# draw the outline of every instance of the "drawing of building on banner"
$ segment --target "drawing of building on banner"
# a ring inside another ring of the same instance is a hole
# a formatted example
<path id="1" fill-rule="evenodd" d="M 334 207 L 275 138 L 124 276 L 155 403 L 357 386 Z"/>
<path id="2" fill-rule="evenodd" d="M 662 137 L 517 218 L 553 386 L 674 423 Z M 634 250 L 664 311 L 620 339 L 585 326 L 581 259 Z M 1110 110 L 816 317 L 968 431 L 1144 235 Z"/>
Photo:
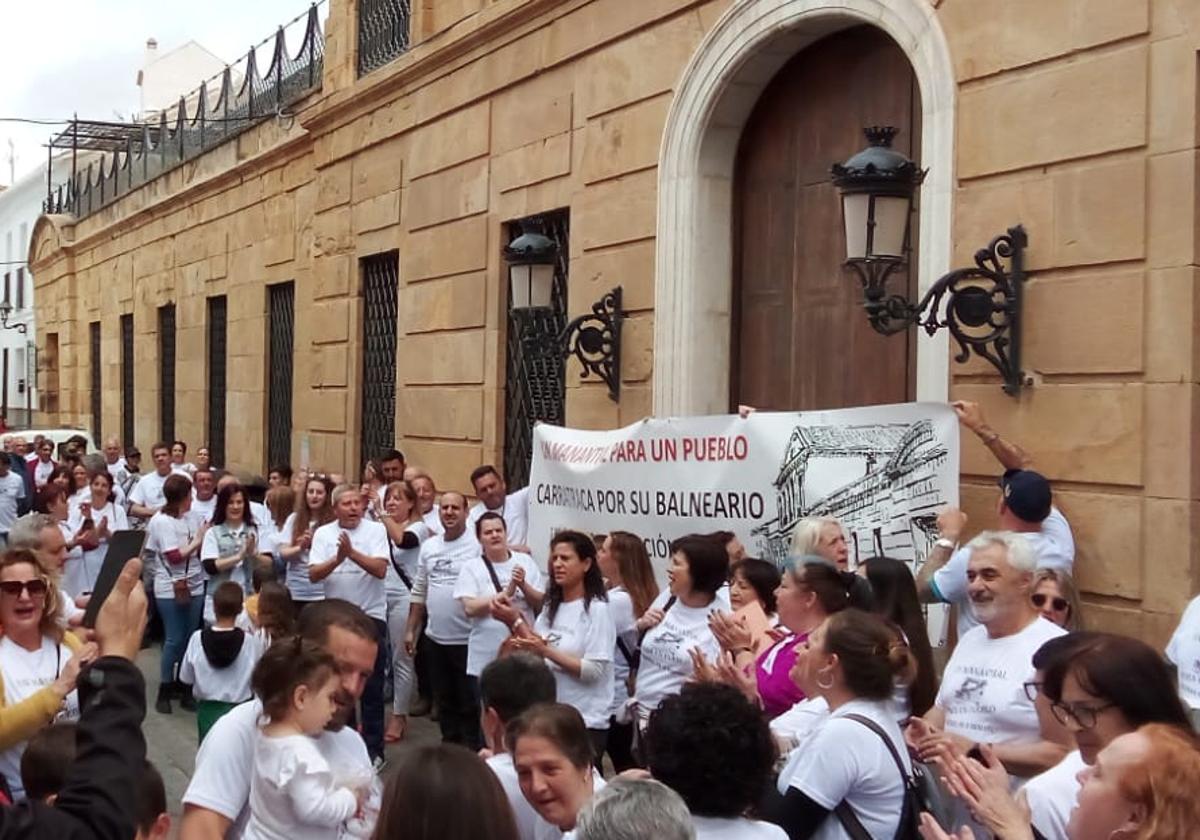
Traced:
<path id="1" fill-rule="evenodd" d="M 793 527 L 805 516 L 826 516 L 838 519 L 845 529 L 853 566 L 861 559 L 882 554 L 920 564 L 936 538 L 936 511 L 949 501 L 938 472 L 948 457 L 947 448 L 935 438 L 930 419 L 908 424 L 876 424 L 857 426 L 796 426 L 789 439 L 774 484 L 777 495 L 777 516 L 754 530 L 760 557 L 779 563 L 789 554 Z"/>

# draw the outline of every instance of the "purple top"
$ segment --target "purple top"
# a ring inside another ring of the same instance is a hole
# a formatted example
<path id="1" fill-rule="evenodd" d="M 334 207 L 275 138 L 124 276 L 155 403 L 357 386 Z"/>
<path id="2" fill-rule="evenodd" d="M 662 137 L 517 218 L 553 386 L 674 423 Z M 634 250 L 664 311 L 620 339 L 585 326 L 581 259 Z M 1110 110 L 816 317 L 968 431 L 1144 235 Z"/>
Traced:
<path id="1" fill-rule="evenodd" d="M 755 669 L 758 691 L 766 716 L 772 719 L 787 711 L 798 702 L 806 699 L 806 695 L 794 684 L 789 675 L 797 657 L 795 648 L 808 638 L 808 633 L 791 635 L 776 643 L 765 651 L 756 661 Z"/>

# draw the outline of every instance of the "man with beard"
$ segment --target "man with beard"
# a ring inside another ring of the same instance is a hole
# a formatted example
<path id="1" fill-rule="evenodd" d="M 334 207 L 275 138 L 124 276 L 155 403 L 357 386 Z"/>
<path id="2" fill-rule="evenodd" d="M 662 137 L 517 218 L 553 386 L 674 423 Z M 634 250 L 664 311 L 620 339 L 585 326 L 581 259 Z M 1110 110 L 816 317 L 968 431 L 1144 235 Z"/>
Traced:
<path id="1" fill-rule="evenodd" d="M 507 485 L 494 466 L 484 465 L 475 469 L 470 476 L 473 488 L 480 501 L 469 511 L 466 528 L 473 533 L 477 521 L 486 512 L 498 513 L 504 518 L 510 550 L 527 554 L 531 551 L 526 543 L 529 502 L 529 486 L 509 494 L 507 490 Z"/>
<path id="2" fill-rule="evenodd" d="M 1030 600 L 1037 560 L 1025 536 L 1008 532 L 983 532 L 969 543 L 968 588 L 971 609 L 978 624 L 960 639 L 946 667 L 936 703 L 923 718 L 911 718 L 905 734 L 910 747 L 923 762 L 937 762 L 964 755 L 987 742 L 1013 779 L 1026 779 L 1057 764 L 1070 749 L 1071 735 L 1052 715 L 1040 713 L 1024 686 L 1035 678 L 1034 655 L 1046 641 L 1064 634 L 1064 630 L 1041 616 Z"/>
<path id="3" fill-rule="evenodd" d="M 261 702 L 254 700 L 234 708 L 212 727 L 196 755 L 194 774 L 183 798 L 184 810 L 180 840 L 215 840 L 240 838 L 248 816 L 248 802 L 258 727 L 262 712 Z M 337 709 L 325 732 L 315 741 L 336 778 L 373 777 L 372 763 L 361 736 L 346 725 L 374 670 L 377 653 L 377 630 L 373 621 L 360 608 L 337 598 L 311 604 L 301 613 L 298 630 L 302 637 L 321 646 L 334 657 L 341 685 L 334 699 Z M 362 835 L 370 835 L 370 826 Z"/>

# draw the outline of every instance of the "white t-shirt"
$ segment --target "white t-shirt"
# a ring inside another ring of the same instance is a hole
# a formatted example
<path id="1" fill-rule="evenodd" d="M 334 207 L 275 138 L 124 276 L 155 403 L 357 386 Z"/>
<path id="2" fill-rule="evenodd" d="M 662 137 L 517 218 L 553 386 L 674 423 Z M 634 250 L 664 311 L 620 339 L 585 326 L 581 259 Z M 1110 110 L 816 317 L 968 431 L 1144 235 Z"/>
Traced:
<path id="1" fill-rule="evenodd" d="M 285 577 L 285 584 L 294 601 L 309 602 L 322 600 L 325 596 L 324 582 L 313 583 L 309 576 L 309 550 L 302 550 L 297 556 L 288 561 Z M 291 513 L 283 525 L 282 546 L 291 546 L 297 514 Z"/>
<path id="2" fill-rule="evenodd" d="M 431 640 L 443 645 L 467 645 L 470 636 L 471 624 L 461 604 L 454 596 L 454 590 L 463 566 L 480 555 L 481 548 L 472 532 L 467 529 L 458 539 L 447 541 L 444 534 L 435 535 L 421 545 L 417 577 L 414 582 L 413 603 L 425 603 L 428 617 L 426 633 Z"/>
<path id="3" fill-rule="evenodd" d="M 535 625 L 535 633 L 546 639 L 551 647 L 577 658 L 589 660 L 602 666 L 598 679 L 586 683 L 547 658 L 546 663 L 555 676 L 557 691 L 557 702 L 572 706 L 579 711 L 589 729 L 608 729 L 613 693 L 613 667 L 612 660 L 616 637 L 607 602 L 595 598 L 585 609 L 585 598 L 560 604 L 553 621 L 549 621 L 548 610 L 544 606 Z"/>
<path id="4" fill-rule="evenodd" d="M 243 836 L 244 840 L 328 840 L 337 836 L 340 828 L 358 809 L 357 795 L 343 779 L 338 779 L 312 737 L 306 735 L 268 736 L 260 731 L 256 740 L 254 755 L 254 774 L 251 782 L 250 805 L 251 816 Z M 369 776 L 361 783 L 370 784 Z"/>
<path id="5" fill-rule="evenodd" d="M 721 647 L 708 626 L 709 614 L 724 608 L 718 597 L 705 607 L 694 608 L 677 601 L 666 611 L 663 620 L 647 632 L 642 641 L 640 664 L 635 692 L 639 712 L 643 715 L 655 709 L 664 698 L 679 693 L 684 683 L 693 678 L 694 670 L 690 651 L 698 646 L 710 662 L 716 662 Z"/>
<path id="6" fill-rule="evenodd" d="M 1166 657 L 1177 666 L 1179 694 L 1184 703 L 1191 709 L 1200 709 L 1200 595 L 1191 601 L 1185 610 L 1175 631 L 1166 648 Z"/>
<path id="7" fill-rule="evenodd" d="M 71 555 L 64 570 L 63 587 L 77 596 L 92 591 L 107 552 L 108 538 L 100 540 L 96 548 L 83 550 L 78 562 L 72 563 Z M 110 534 L 129 528 L 126 512 L 119 502 L 111 500 L 101 509 L 92 508 L 91 517 L 97 528 L 102 520 L 107 519 L 107 528 Z M 68 521 L 72 531 L 77 531 L 82 525 L 82 508 L 75 506 Z M 86 498 L 90 502 L 90 492 Z"/>
<path id="8" fill-rule="evenodd" d="M 696 832 L 696 840 L 787 840 L 787 835 L 782 828 L 773 824 L 742 817 L 733 818 L 706 817 L 693 815 L 692 819 Z"/>
<path id="9" fill-rule="evenodd" d="M 507 494 L 503 507 L 492 512 L 501 514 L 505 521 L 507 540 L 510 545 L 525 545 L 527 538 L 527 526 L 529 503 L 529 487 Z M 482 502 L 478 502 L 468 511 L 467 530 L 474 533 L 475 525 L 482 514 L 487 511 Z"/>
<path id="10" fill-rule="evenodd" d="M 195 699 L 239 703 L 251 698 L 250 682 L 253 671 L 263 652 L 261 638 L 251 633 L 244 633 L 243 643 L 236 659 L 229 666 L 218 668 L 211 663 L 204 651 L 201 638 L 203 630 L 196 630 L 190 638 L 179 671 L 179 680 L 194 687 Z M 233 632 L 234 628 L 226 630 L 214 627 L 213 632 Z"/>
<path id="11" fill-rule="evenodd" d="M 383 578 L 372 575 L 347 556 L 324 580 L 326 598 L 340 598 L 358 606 L 371 617 L 382 621 L 386 620 L 386 592 Z M 390 559 L 389 540 L 384 525 L 363 519 L 353 530 L 341 528 L 336 520 L 319 528 L 314 534 L 308 560 L 310 568 L 327 563 L 336 557 L 341 533 L 347 533 L 354 549 L 369 557 Z"/>
<path id="12" fill-rule="evenodd" d="M 165 497 L 163 493 L 163 486 L 167 478 L 173 473 L 163 476 L 153 471 L 141 476 L 130 492 L 128 498 L 129 504 L 136 504 L 157 510 L 165 504 Z"/>
<path id="13" fill-rule="evenodd" d="M 262 705 L 257 699 L 234 708 L 215 723 L 200 746 L 196 755 L 194 772 L 183 798 L 183 804 L 206 808 L 234 822 L 226 836 L 229 840 L 240 838 L 249 815 L 248 803 L 255 761 L 254 756 Z M 361 736 L 349 726 L 335 732 L 325 732 L 313 740 L 337 780 L 374 777 L 371 761 Z"/>
<path id="14" fill-rule="evenodd" d="M 401 577 L 397 570 L 397 566 L 404 572 L 410 584 L 415 581 L 419 564 L 420 546 L 406 549 L 393 544 L 390 547 L 390 553 L 385 585 L 389 602 L 399 598 L 407 598 L 411 591 L 410 587 Z M 421 543 L 431 537 L 431 532 L 422 520 L 418 520 L 406 526 L 405 532 L 414 534 Z"/>
<path id="15" fill-rule="evenodd" d="M 466 672 L 469 676 L 479 676 L 484 668 L 496 658 L 500 647 L 510 634 L 508 627 L 488 614 L 468 619 L 471 623 Z M 498 593 L 487 568 L 487 562 L 481 554 L 463 565 L 453 591 L 455 599 L 476 598 L 491 598 Z M 526 554 L 513 552 L 505 562 L 491 564 L 502 592 L 508 585 L 517 566 L 524 568 L 526 582 L 537 591 L 543 591 L 544 585 L 541 574 L 535 562 Z M 533 624 L 533 612 L 518 587 L 514 592 L 512 603 L 521 613 L 527 623 Z"/>
<path id="16" fill-rule="evenodd" d="M 189 514 L 198 520 L 198 524 L 210 522 L 215 511 L 216 499 L 216 495 L 211 496 L 208 500 L 200 500 L 193 490 L 192 503 L 190 507 Z"/>
<path id="17" fill-rule="evenodd" d="M 18 510 L 18 502 L 26 497 L 25 483 L 21 476 L 9 469 L 9 473 L 0 478 L 0 533 L 7 533 L 16 521 Z"/>
<path id="18" fill-rule="evenodd" d="M 638 634 L 632 601 L 628 592 L 621 586 L 616 586 L 608 590 L 609 613 L 614 626 L 615 638 L 624 644 L 625 652 L 615 642 L 613 653 L 613 663 L 614 687 L 612 704 L 609 711 L 610 716 L 618 714 L 619 710 L 625 706 L 630 696 L 627 681 L 631 666 L 625 655 L 635 656 L 638 646 Z"/>
<path id="19" fill-rule="evenodd" d="M 255 529 L 244 524 L 235 528 L 227 524 L 211 527 L 205 534 L 200 551 L 200 561 L 215 560 L 222 558 L 222 543 L 226 545 L 224 556 L 232 554 L 235 546 L 222 539 L 221 531 L 226 530 L 235 541 L 237 550 L 244 550 L 247 541 Z M 207 623 L 215 623 L 215 614 L 213 610 L 213 600 L 216 588 L 226 581 L 233 581 L 241 586 L 245 595 L 252 590 L 252 564 L 245 558 L 231 567 L 214 575 L 209 575 L 206 588 L 203 618 Z M 202 521 L 197 518 L 193 520 L 193 527 L 198 527 Z"/>
<path id="20" fill-rule="evenodd" d="M 256 554 L 276 557 L 280 547 L 289 543 L 291 537 L 286 537 L 283 531 L 277 526 L 270 516 L 263 522 L 255 522 L 258 530 L 258 538 L 256 550 Z"/>
<path id="21" fill-rule="evenodd" d="M 486 762 L 498 778 L 512 808 L 517 826 L 518 836 L 523 840 L 534 840 L 536 827 L 540 818 L 537 813 L 525 798 L 520 788 L 519 779 L 510 754 L 503 753 L 487 758 Z"/>
<path id="22" fill-rule="evenodd" d="M 435 504 L 435 506 L 428 512 L 422 515 L 422 520 L 429 528 L 432 535 L 442 534 L 444 530 L 440 520 L 439 506 Z"/>
<path id="23" fill-rule="evenodd" d="M 3 676 L 5 706 L 11 708 L 56 681 L 74 654 L 65 643 L 58 643 L 44 636 L 39 650 L 29 651 L 4 636 L 0 641 L 0 672 Z M 0 768 L 17 802 L 25 800 L 20 772 L 20 761 L 27 742 L 23 741 L 0 753 Z M 71 691 L 67 696 L 62 708 L 56 717 L 55 721 L 74 721 L 79 719 L 78 693 Z"/>
<path id="24" fill-rule="evenodd" d="M 535 840 L 573 840 L 576 834 L 575 830 L 564 832 L 556 826 L 549 823 L 538 815 L 535 826 L 534 833 Z M 598 771 L 592 770 L 592 793 L 593 797 L 607 785 Z"/>
<path id="25" fill-rule="evenodd" d="M 182 550 L 195 539 L 195 526 L 188 516 L 174 517 L 159 511 L 148 522 L 144 552 L 153 566 L 154 584 L 154 595 L 156 599 L 170 599 L 174 598 L 173 580 L 187 578 L 189 593 L 194 597 L 200 596 L 204 591 L 206 576 L 197 551 L 173 565 L 165 555 L 172 550 Z"/>
<path id="26" fill-rule="evenodd" d="M 871 719 L 889 736 L 903 763 L 905 773 L 912 774 L 911 764 L 902 734 L 895 720 L 891 701 L 871 701 L 859 699 L 847 703 L 832 712 L 827 720 L 806 739 L 786 769 L 788 786 L 798 790 L 822 807 L 832 812 L 842 800 L 846 800 L 871 837 L 890 838 L 895 835 L 904 799 L 904 780 L 891 753 L 879 735 L 861 723 L 846 718 L 850 713 Z M 849 835 L 831 812 L 813 836 L 819 840 L 849 840 Z"/>
<path id="27" fill-rule="evenodd" d="M 106 463 L 107 470 L 113 479 L 114 483 L 122 480 L 127 472 L 127 464 L 124 457 L 119 457 L 115 463 Z"/>
<path id="28" fill-rule="evenodd" d="M 1066 828 L 1072 811 L 1075 807 L 1080 786 L 1077 775 L 1087 766 L 1077 750 L 1070 753 L 1058 764 L 1046 771 L 1030 779 L 1021 790 L 1030 809 L 1032 825 L 1048 840 L 1067 840 Z"/>
<path id="29" fill-rule="evenodd" d="M 1032 743 L 1041 740 L 1040 726 L 1034 703 L 1027 698 L 1023 685 L 1034 678 L 1033 654 L 1047 641 L 1065 634 L 1062 628 L 1039 616 L 1022 630 L 1010 636 L 991 638 L 984 626 L 975 627 L 960 639 L 946 667 L 935 704 L 945 711 L 945 731 L 963 736 L 973 741 L 992 743 Z"/>
<path id="30" fill-rule="evenodd" d="M 33 468 L 35 487 L 39 488 L 44 486 L 56 465 L 53 460 L 43 461 L 39 458 L 36 458 L 30 462 Z"/>
<path id="31" fill-rule="evenodd" d="M 1040 532 L 1023 533 L 1033 551 L 1039 569 L 1046 568 L 1072 573 L 1075 548 L 1072 530 L 1067 520 L 1057 508 L 1052 508 L 1048 517 L 1043 521 Z M 979 624 L 972 611 L 967 593 L 967 572 L 971 551 L 965 546 L 955 551 L 945 565 L 933 574 L 932 581 L 933 587 L 941 600 L 958 606 L 958 635 L 960 639 L 969 630 Z"/>
<path id="32" fill-rule="evenodd" d="M 81 595 L 83 591 L 72 587 L 77 585 L 80 576 L 73 570 L 78 570 L 82 566 L 84 552 L 82 546 L 78 545 L 68 549 L 67 557 L 62 570 L 62 589 L 69 593 L 73 598 Z M 73 528 L 69 522 L 64 521 L 57 524 L 64 541 L 69 545 L 75 534 L 77 528 Z"/>
<path id="33" fill-rule="evenodd" d="M 769 726 L 771 732 L 778 742 L 792 745 L 793 750 L 829 717 L 829 709 L 827 703 L 823 697 L 813 697 L 799 701 L 788 710 L 770 721 Z M 781 746 L 781 753 L 789 752 Z M 794 756 L 789 754 L 787 759 L 791 760 Z M 785 786 L 780 792 L 787 792 Z M 785 777 L 781 773 L 780 780 Z"/>

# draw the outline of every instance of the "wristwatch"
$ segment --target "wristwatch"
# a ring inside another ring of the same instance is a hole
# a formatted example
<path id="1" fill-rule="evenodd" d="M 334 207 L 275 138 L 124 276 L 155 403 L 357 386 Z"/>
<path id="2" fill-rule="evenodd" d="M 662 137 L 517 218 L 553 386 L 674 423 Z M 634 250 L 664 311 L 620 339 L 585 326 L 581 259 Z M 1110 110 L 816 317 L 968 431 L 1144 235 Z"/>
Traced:
<path id="1" fill-rule="evenodd" d="M 945 537 L 940 537 L 935 541 L 934 546 L 951 550 L 955 549 L 956 542 Z"/>

